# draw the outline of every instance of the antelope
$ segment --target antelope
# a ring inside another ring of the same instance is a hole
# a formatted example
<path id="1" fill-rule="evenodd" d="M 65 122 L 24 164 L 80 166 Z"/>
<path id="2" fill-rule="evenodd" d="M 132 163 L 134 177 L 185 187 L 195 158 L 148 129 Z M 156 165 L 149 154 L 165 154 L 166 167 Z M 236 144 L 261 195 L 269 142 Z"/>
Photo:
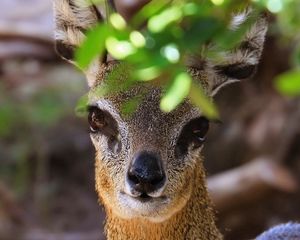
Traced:
<path id="1" fill-rule="evenodd" d="M 115 240 L 124 239 L 138 240 L 171 239 L 188 239 L 211 240 L 222 239 L 222 235 L 216 227 L 213 206 L 206 187 L 205 174 L 201 152 L 210 123 L 208 119 L 204 117 L 202 111 L 186 100 L 175 110 L 170 113 L 162 113 L 159 107 L 161 95 L 161 89 L 157 86 L 147 85 L 147 94 L 134 113 L 129 117 L 123 117 L 121 113 L 121 105 L 136 94 L 142 91 L 145 86 L 139 86 L 124 92 L 103 97 L 98 97 L 94 90 L 104 85 L 106 76 L 111 72 L 118 63 L 112 60 L 97 59 L 85 72 L 90 89 L 88 109 L 88 120 L 90 127 L 90 136 L 96 151 L 95 166 L 96 190 L 100 201 L 103 205 L 107 214 L 105 228 L 107 239 Z M 192 57 L 187 61 L 186 68 L 195 81 L 199 81 L 204 87 L 207 94 L 212 97 L 225 85 L 251 77 L 254 73 L 262 52 L 267 26 L 266 18 L 260 17 L 245 35 L 244 39 L 238 47 L 227 54 L 222 61 L 217 62 L 199 57 Z M 57 52 L 65 59 L 73 63 L 74 49 L 80 45 L 85 37 L 85 32 L 97 23 L 103 21 L 104 17 L 97 5 L 84 4 L 86 0 L 54 0 L 54 4 L 56 28 L 55 35 Z M 246 15 L 236 15 L 233 19 L 233 24 L 238 24 Z M 267 232 L 258 239 L 262 240 L 278 238 L 267 238 L 271 235 Z M 120 78 L 126 79 L 126 70 Z"/>

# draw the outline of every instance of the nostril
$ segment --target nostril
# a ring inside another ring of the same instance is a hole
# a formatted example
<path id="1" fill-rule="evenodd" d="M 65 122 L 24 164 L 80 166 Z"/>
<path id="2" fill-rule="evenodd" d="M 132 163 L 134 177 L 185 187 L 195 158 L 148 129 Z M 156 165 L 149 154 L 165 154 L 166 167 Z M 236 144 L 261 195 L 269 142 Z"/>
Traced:
<path id="1" fill-rule="evenodd" d="M 148 193 L 142 193 L 139 197 L 143 199 L 149 199 L 150 197 L 150 196 L 146 194 Z"/>
<path id="2" fill-rule="evenodd" d="M 164 174 L 160 174 L 150 180 L 149 183 L 151 185 L 156 186 L 160 185 L 164 182 L 165 178 L 165 175 Z"/>
<path id="3" fill-rule="evenodd" d="M 128 179 L 131 183 L 135 184 L 139 184 L 140 183 L 140 179 L 134 174 L 130 171 L 129 171 L 128 175 Z"/>
<path id="4" fill-rule="evenodd" d="M 142 193 L 151 193 L 163 187 L 166 178 L 165 173 L 163 169 L 161 159 L 154 154 L 146 152 L 142 152 L 134 158 L 129 169 L 127 173 L 127 181 L 130 187 L 136 191 Z"/>
<path id="5" fill-rule="evenodd" d="M 141 175 L 139 171 L 128 171 L 127 178 L 127 180 L 129 184 L 134 190 L 144 194 L 150 193 L 159 189 L 164 185 L 166 178 L 164 173 L 160 171 L 158 172 L 152 172 L 150 175 L 149 173 L 144 175 L 142 173 Z"/>

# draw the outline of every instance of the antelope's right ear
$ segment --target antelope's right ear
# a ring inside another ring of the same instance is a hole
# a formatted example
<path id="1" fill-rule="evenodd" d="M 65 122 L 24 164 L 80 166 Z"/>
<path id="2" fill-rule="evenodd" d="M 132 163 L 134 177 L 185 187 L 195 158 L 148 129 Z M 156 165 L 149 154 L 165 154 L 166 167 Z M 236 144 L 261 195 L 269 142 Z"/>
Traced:
<path id="1" fill-rule="evenodd" d="M 59 55 L 65 59 L 69 61 L 73 61 L 74 52 L 75 48 L 81 44 L 85 37 L 85 32 L 97 23 L 103 19 L 101 14 L 95 5 L 91 4 L 89 0 L 54 0 L 55 29 L 55 37 L 56 49 Z"/>
<path id="2" fill-rule="evenodd" d="M 54 0 L 55 31 L 55 47 L 57 52 L 61 57 L 74 64 L 74 52 L 77 47 L 82 43 L 85 37 L 85 32 L 99 22 L 103 21 L 102 15 L 99 9 L 93 4 L 91 4 L 92 0 Z M 101 63 L 99 58 L 99 60 L 92 64 L 91 68 L 94 70 L 89 69 L 86 73 L 88 78 L 88 83 L 91 87 L 94 84 L 95 80 L 93 76 L 89 73 L 98 71 L 94 67 L 100 67 Z"/>

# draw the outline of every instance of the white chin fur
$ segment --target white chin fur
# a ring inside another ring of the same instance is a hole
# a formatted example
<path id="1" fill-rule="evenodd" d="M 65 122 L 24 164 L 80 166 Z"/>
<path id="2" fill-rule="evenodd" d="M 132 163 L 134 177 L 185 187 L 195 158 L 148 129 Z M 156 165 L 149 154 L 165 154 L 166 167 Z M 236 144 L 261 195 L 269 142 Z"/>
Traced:
<path id="1" fill-rule="evenodd" d="M 163 197 L 159 198 L 153 198 L 147 201 L 143 202 L 125 193 L 119 193 L 118 196 L 118 200 L 122 210 L 121 209 L 122 213 L 117 213 L 120 217 L 125 219 L 140 218 L 144 218 L 152 222 L 162 222 L 171 217 L 171 215 L 165 214 L 163 213 L 165 209 L 170 202 L 171 201 L 167 198 Z"/>

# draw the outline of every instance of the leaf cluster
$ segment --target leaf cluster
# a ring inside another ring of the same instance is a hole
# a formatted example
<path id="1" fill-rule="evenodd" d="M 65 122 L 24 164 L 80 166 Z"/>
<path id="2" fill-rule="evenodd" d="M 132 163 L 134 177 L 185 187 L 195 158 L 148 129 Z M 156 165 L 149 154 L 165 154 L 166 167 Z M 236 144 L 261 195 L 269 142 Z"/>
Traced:
<path id="1" fill-rule="evenodd" d="M 148 4 L 127 23 L 118 13 L 111 13 L 106 22 L 100 23 L 88 32 L 86 39 L 76 53 L 76 60 L 80 68 L 86 69 L 95 58 L 103 58 L 107 52 L 116 59 L 126 64 L 132 70 L 125 81 L 116 83 L 111 76 L 106 83 L 106 91 L 98 91 L 103 95 L 118 91 L 126 90 L 137 83 L 142 84 L 152 82 L 159 83 L 163 90 L 163 93 L 160 106 L 162 111 L 169 112 L 175 109 L 184 99 L 188 98 L 203 111 L 206 116 L 213 119 L 218 117 L 217 109 L 206 95 L 204 90 L 200 83 L 193 80 L 184 67 L 186 56 L 192 53 L 199 52 L 208 45 L 214 45 L 213 50 L 204 51 L 205 57 L 219 57 L 219 53 L 236 47 L 240 40 L 255 20 L 256 15 L 246 21 L 237 29 L 230 28 L 233 13 L 238 13 L 250 7 L 258 14 L 265 10 L 276 12 L 280 24 L 287 25 L 292 29 L 299 25 L 299 2 L 287 0 L 187 0 L 166 1 L 154 0 Z M 280 77 L 279 83 L 288 78 L 299 79 L 298 72 Z M 285 92 L 283 84 L 276 84 L 281 91 Z M 132 101 L 139 101 L 141 97 L 136 97 Z M 81 100 L 80 106 L 82 110 L 83 103 Z M 138 106 L 131 102 L 130 106 Z M 296 5 L 298 10 L 293 9 Z M 293 14 L 289 15 L 292 10 Z"/>

